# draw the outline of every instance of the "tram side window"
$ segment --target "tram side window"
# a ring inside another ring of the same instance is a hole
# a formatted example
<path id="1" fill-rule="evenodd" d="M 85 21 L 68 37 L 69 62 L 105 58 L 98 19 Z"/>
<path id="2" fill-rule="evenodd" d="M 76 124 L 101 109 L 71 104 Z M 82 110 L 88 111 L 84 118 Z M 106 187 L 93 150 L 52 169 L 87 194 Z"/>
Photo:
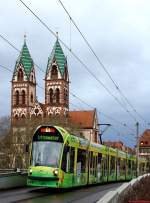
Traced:
<path id="1" fill-rule="evenodd" d="M 136 169 L 136 162 L 134 161 L 132 161 L 132 169 L 135 173 Z"/>
<path id="2" fill-rule="evenodd" d="M 112 175 L 114 173 L 115 169 L 115 157 L 114 156 L 110 156 L 110 175 Z"/>
<path id="3" fill-rule="evenodd" d="M 93 152 L 91 150 L 90 155 L 90 172 L 92 175 L 93 171 Z"/>
<path id="4" fill-rule="evenodd" d="M 64 148 L 62 160 L 62 166 L 61 167 L 64 172 L 69 172 L 70 170 L 70 152 L 69 151 L 70 147 L 68 146 L 64 146 Z"/>
<path id="5" fill-rule="evenodd" d="M 117 163 L 117 171 L 118 177 L 120 174 L 120 162 L 121 162 L 120 158 L 118 158 Z"/>
<path id="6" fill-rule="evenodd" d="M 125 159 L 121 159 L 121 166 L 120 164 L 121 175 L 124 175 L 125 173 L 125 168 L 126 170 L 125 165 Z"/>
<path id="7" fill-rule="evenodd" d="M 130 175 L 131 172 L 131 160 L 128 160 L 128 171 Z"/>
<path id="8" fill-rule="evenodd" d="M 86 172 L 86 150 L 78 149 L 77 158 L 77 165 L 81 165 L 81 171 L 82 173 Z"/>
<path id="9" fill-rule="evenodd" d="M 98 153 L 98 164 L 101 164 L 102 154 L 100 153 Z"/>
<path id="10" fill-rule="evenodd" d="M 75 152 L 75 148 L 71 147 L 70 150 L 70 173 L 74 173 L 74 166 Z"/>
<path id="11" fill-rule="evenodd" d="M 104 156 L 103 160 L 104 168 L 104 176 L 107 176 L 108 166 L 108 156 L 106 156 L 108 155 Z"/>

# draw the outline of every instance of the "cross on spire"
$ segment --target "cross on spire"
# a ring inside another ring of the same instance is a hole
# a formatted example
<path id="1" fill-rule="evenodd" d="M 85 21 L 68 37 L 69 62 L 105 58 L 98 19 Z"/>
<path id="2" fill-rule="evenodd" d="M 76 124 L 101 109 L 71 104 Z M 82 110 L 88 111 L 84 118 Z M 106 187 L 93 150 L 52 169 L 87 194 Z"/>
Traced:
<path id="1" fill-rule="evenodd" d="M 24 42 L 26 42 L 26 33 L 24 33 Z"/>
<path id="2" fill-rule="evenodd" d="M 58 32 L 57 30 L 56 34 L 57 40 L 58 38 Z"/>

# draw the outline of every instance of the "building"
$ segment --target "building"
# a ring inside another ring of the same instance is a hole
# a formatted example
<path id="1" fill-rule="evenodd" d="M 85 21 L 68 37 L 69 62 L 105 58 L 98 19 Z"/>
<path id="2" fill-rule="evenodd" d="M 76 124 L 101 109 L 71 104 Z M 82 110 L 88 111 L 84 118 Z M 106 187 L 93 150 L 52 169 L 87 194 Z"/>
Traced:
<path id="1" fill-rule="evenodd" d="M 68 118 L 69 122 L 73 123 L 74 126 L 77 126 L 78 132 L 80 135 L 80 136 L 85 138 L 93 142 L 99 143 L 100 142 L 99 137 L 99 130 L 98 119 L 96 109 L 89 111 L 69 111 L 69 115 Z"/>
<path id="2" fill-rule="evenodd" d="M 139 143 L 139 152 L 140 156 L 147 158 L 149 161 L 150 159 L 150 129 L 146 129 L 148 130 L 145 130 L 143 134 L 140 136 Z"/>
<path id="3" fill-rule="evenodd" d="M 127 152 L 131 154 L 135 154 L 135 150 L 129 147 L 125 146 L 123 142 L 119 141 L 107 141 L 103 142 L 104 145 L 114 148 L 118 149 L 122 151 Z"/>
<path id="4" fill-rule="evenodd" d="M 26 120 L 27 121 L 39 119 L 41 122 L 45 120 L 50 124 L 55 117 L 55 121 L 61 120 L 68 126 L 71 122 L 72 126 L 76 126 L 76 130 L 80 136 L 95 142 L 99 142 L 98 136 L 99 134 L 98 119 L 96 109 L 89 111 L 69 111 L 69 76 L 68 69 L 67 60 L 61 47 L 58 39 L 57 38 L 51 53 L 48 58 L 47 66 L 45 72 L 45 79 L 44 77 L 45 85 L 45 100 L 43 103 L 39 103 L 37 99 L 36 89 L 37 83 L 36 84 L 35 66 L 27 45 L 25 37 L 20 54 L 16 62 L 12 79 L 11 98 L 11 114 L 12 132 L 14 147 L 14 151 L 17 151 L 14 155 L 13 168 L 17 165 L 16 163 L 23 161 L 23 166 L 27 165 L 27 158 L 24 151 L 24 144 L 28 144 L 31 139 L 31 133 L 26 132 L 29 131 L 31 127 L 29 124 L 29 126 L 25 125 Z"/>

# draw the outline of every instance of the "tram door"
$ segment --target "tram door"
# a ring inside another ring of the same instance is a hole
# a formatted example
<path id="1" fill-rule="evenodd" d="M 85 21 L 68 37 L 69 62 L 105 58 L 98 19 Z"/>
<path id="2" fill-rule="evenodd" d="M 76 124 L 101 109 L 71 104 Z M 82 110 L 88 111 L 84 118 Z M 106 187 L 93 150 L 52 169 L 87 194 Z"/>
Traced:
<path id="1" fill-rule="evenodd" d="M 90 152 L 90 168 L 89 173 L 90 171 L 89 178 L 89 182 L 92 183 L 97 182 L 97 173 L 98 169 L 97 171 L 98 165 L 98 154 L 94 153 L 95 152 Z"/>
<path id="2" fill-rule="evenodd" d="M 93 171 L 94 169 L 93 174 L 94 178 L 94 182 L 97 182 L 97 168 L 98 162 L 98 158 L 97 154 L 94 153 L 93 160 Z"/>
<path id="3" fill-rule="evenodd" d="M 74 183 L 75 169 L 75 149 L 74 147 L 66 146 L 65 145 L 63 153 L 62 162 L 61 169 L 66 173 L 64 179 L 65 179 L 64 184 L 64 188 L 68 183 L 71 187 Z"/>

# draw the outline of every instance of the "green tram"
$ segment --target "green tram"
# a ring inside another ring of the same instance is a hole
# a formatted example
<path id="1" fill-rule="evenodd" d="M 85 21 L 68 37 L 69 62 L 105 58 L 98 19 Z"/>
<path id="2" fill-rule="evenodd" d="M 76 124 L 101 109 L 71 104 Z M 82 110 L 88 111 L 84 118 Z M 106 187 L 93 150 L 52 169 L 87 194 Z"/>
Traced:
<path id="1" fill-rule="evenodd" d="M 67 188 L 90 184 L 94 184 L 111 181 L 129 180 L 136 177 L 136 156 L 126 153 L 122 151 L 105 146 L 100 144 L 92 143 L 87 140 L 70 134 L 64 129 L 60 127 L 56 126 L 39 126 L 35 132 L 33 137 L 32 148 L 30 158 L 30 166 L 28 170 L 28 175 L 27 184 L 30 186 L 44 186 L 54 188 Z M 145 173 L 146 169 L 146 161 L 143 159 L 139 159 L 140 170 L 140 174 Z"/>

